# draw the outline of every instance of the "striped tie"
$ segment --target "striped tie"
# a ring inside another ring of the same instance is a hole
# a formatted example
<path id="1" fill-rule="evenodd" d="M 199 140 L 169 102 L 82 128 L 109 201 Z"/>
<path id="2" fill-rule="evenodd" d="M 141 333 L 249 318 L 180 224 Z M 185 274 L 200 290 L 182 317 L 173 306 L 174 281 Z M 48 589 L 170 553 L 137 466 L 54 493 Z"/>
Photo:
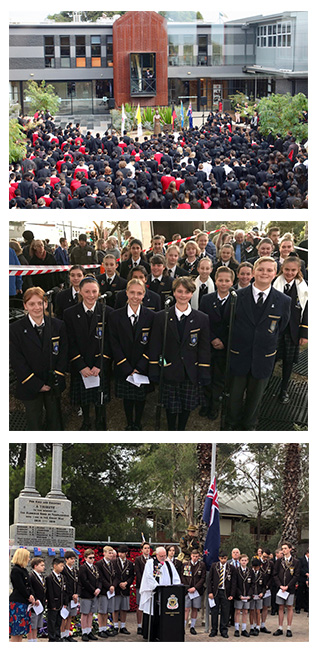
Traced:
<path id="1" fill-rule="evenodd" d="M 224 571 L 224 567 L 222 564 L 220 568 L 219 581 L 218 588 L 223 588 L 223 583 Z"/>

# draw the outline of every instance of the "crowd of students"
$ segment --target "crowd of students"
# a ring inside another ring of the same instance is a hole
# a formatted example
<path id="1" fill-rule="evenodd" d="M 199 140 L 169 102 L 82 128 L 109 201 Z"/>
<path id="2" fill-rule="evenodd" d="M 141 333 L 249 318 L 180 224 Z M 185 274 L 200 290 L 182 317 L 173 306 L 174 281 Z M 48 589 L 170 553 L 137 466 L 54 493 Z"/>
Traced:
<path id="1" fill-rule="evenodd" d="M 211 617 L 210 639 L 218 635 L 218 629 L 223 638 L 229 638 L 228 629 L 234 625 L 234 637 L 248 637 L 271 633 L 266 626 L 267 615 L 271 609 L 271 615 L 278 613 L 278 627 L 273 635 L 278 637 L 283 635 L 284 613 L 286 608 L 287 624 L 286 637 L 293 637 L 292 624 L 294 604 L 297 614 L 303 609 L 309 612 L 309 551 L 300 559 L 294 557 L 291 544 L 285 541 L 276 551 L 274 558 L 270 550 L 259 548 L 249 564 L 249 557 L 237 548 L 232 549 L 231 560 L 225 551 L 219 549 L 219 560 L 211 565 L 209 574 L 202 558 L 201 546 L 196 544 L 185 554 L 175 544 L 156 548 L 153 554 L 149 543 L 144 542 L 134 563 L 127 558 L 129 547 L 121 544 L 116 551 L 110 544 L 103 547 L 103 557 L 95 563 L 95 552 L 92 548 L 85 549 L 83 562 L 78 568 L 75 551 L 66 551 L 63 558 L 54 556 L 51 572 L 45 577 L 45 562 L 41 556 L 35 556 L 31 561 L 29 574 L 27 570 L 31 553 L 25 548 L 18 548 L 12 559 L 11 581 L 13 589 L 9 597 L 10 629 L 11 641 L 20 641 L 26 633 L 29 641 L 37 641 L 38 630 L 43 628 L 43 612 L 46 607 L 47 629 L 49 641 L 76 641 L 72 633 L 72 620 L 79 610 L 81 614 L 81 640 L 86 641 L 111 638 L 119 634 L 131 635 L 126 625 L 127 614 L 130 609 L 130 590 L 135 581 L 137 611 L 137 634 L 147 638 L 147 621 L 143 614 L 148 611 L 145 607 L 145 586 L 144 573 L 152 575 L 160 584 L 179 583 L 185 585 L 185 627 L 190 622 L 190 634 L 197 635 L 196 624 L 198 612 L 204 605 L 205 588 L 207 587 Z M 98 629 L 97 636 L 92 629 L 93 613 L 98 614 Z M 166 567 L 170 568 L 164 582 L 161 578 Z M 41 612 L 35 612 L 40 603 L 42 607 Z M 60 609 L 65 609 L 63 618 Z"/>
<path id="2" fill-rule="evenodd" d="M 276 359 L 282 359 L 282 381 L 278 399 L 285 405 L 290 399 L 288 389 L 293 363 L 297 360 L 300 346 L 307 342 L 307 316 L 308 294 L 306 263 L 298 256 L 307 254 L 307 243 L 296 248 L 291 234 L 285 233 L 280 240 L 280 228 L 273 227 L 266 237 L 254 231 L 247 234 L 240 229 L 231 234 L 224 225 L 212 241 L 201 230 L 184 245 L 181 238 L 166 247 L 162 235 L 154 236 L 151 250 L 144 256 L 141 241 L 128 234 L 128 246 L 123 249 L 120 262 L 112 251 L 103 257 L 103 273 L 87 273 L 82 264 L 73 264 L 69 271 L 69 287 L 54 294 L 54 318 L 49 320 L 43 309 L 47 306 L 47 277 L 54 285 L 56 273 L 26 277 L 36 284 L 23 293 L 23 306 L 27 315 L 10 325 L 11 364 L 17 375 L 16 395 L 25 404 L 28 430 L 42 429 L 43 408 L 47 409 L 47 429 L 61 429 L 59 395 L 64 390 L 67 371 L 71 375 L 70 396 L 72 406 L 82 409 L 82 430 L 90 430 L 93 423 L 90 406 L 95 406 L 95 429 L 106 428 L 106 405 L 110 399 L 110 379 L 114 378 L 115 396 L 122 399 L 128 430 L 141 430 L 145 403 L 155 386 L 160 383 L 162 404 L 166 409 L 168 430 L 185 430 L 191 411 L 200 406 L 199 417 L 216 420 L 226 380 L 226 369 L 230 375 L 230 397 L 228 409 L 228 428 L 234 430 L 255 430 L 264 391 L 272 374 Z M 75 246 L 70 258 L 78 251 L 80 260 L 94 262 L 94 252 L 83 235 L 82 246 Z M 232 301 L 236 303 L 231 335 L 230 322 Z M 227 369 L 228 341 L 230 350 L 230 362 Z M 34 249 L 37 240 L 24 248 Z M 17 243 L 11 240 L 10 246 L 17 249 Z M 21 295 L 16 288 L 13 298 Z"/>
<path id="3" fill-rule="evenodd" d="M 231 115 L 216 113 L 203 127 L 146 137 L 140 142 L 138 137 L 121 136 L 113 130 L 104 134 L 81 133 L 80 124 L 69 123 L 64 129 L 56 125 L 54 119 L 48 114 L 36 122 L 19 117 L 20 122 L 26 129 L 27 156 L 19 163 L 12 163 L 9 167 L 9 209 L 251 209 L 303 209 L 308 207 L 308 154 L 304 144 L 298 144 L 290 131 L 284 138 L 279 135 L 264 137 L 256 125 L 250 129 L 232 123 Z"/>

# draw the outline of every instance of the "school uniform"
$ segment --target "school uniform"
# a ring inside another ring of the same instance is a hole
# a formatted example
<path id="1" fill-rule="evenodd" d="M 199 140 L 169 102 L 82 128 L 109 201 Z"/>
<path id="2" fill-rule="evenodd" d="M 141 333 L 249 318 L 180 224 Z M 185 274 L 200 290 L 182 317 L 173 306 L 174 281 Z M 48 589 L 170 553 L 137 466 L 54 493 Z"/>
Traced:
<path id="1" fill-rule="evenodd" d="M 237 300 L 230 352 L 230 365 L 231 381 L 228 419 L 230 428 L 235 429 L 241 428 L 248 430 L 254 429 L 264 391 L 273 370 L 279 337 L 285 329 L 289 321 L 291 299 L 270 286 L 265 292 L 263 297 L 254 284 L 237 291 Z M 246 397 L 243 416 L 241 420 L 243 405 L 243 395 L 246 390 Z"/>
<path id="2" fill-rule="evenodd" d="M 62 574 L 58 575 L 53 571 L 46 578 L 47 611 L 47 623 L 49 642 L 55 642 L 60 640 L 60 631 L 62 619 L 60 612 L 61 608 L 66 605 L 67 599 L 65 581 Z"/>
<path id="3" fill-rule="evenodd" d="M 230 269 L 234 271 L 235 276 L 236 278 L 236 272 L 238 268 L 239 264 L 231 259 L 230 259 L 227 264 L 224 263 L 220 260 L 213 265 L 213 269 L 211 273 L 211 277 L 213 281 L 215 280 L 215 276 L 216 272 L 219 267 L 225 267 Z"/>
<path id="4" fill-rule="evenodd" d="M 198 273 L 197 268 L 199 261 L 199 257 L 197 257 L 194 262 L 189 262 L 186 257 L 179 260 L 180 267 L 190 276 L 194 279 L 197 277 Z"/>
<path id="5" fill-rule="evenodd" d="M 146 284 L 148 288 L 151 291 L 159 295 L 161 300 L 161 309 L 164 309 L 165 300 L 170 296 L 172 296 L 172 286 L 173 280 L 168 276 L 163 276 L 162 274 L 161 279 L 154 278 L 151 273 L 150 275 L 148 275 Z"/>
<path id="6" fill-rule="evenodd" d="M 252 586 L 251 573 L 249 568 L 247 567 L 243 570 L 240 566 L 235 569 L 236 575 L 236 584 L 234 604 L 234 609 L 241 610 L 249 610 L 250 606 L 250 601 L 252 594 Z M 248 600 L 242 600 L 241 597 L 246 597 Z"/>
<path id="7" fill-rule="evenodd" d="M 119 271 L 121 277 L 127 279 L 129 272 L 137 266 L 141 266 L 145 267 L 149 275 L 151 269 L 149 263 L 144 260 L 141 257 L 140 260 L 134 263 L 131 257 L 129 259 L 122 262 L 121 262 L 120 266 Z"/>
<path id="8" fill-rule="evenodd" d="M 161 300 L 160 295 L 146 288 L 145 295 L 143 299 L 142 304 L 144 307 L 156 312 L 161 311 Z M 127 297 L 126 290 L 121 290 L 116 294 L 114 309 L 117 310 L 125 306 L 127 302 Z"/>
<path id="9" fill-rule="evenodd" d="M 266 575 L 262 572 L 260 568 L 257 570 L 251 568 L 250 576 L 251 578 L 251 586 L 252 598 L 250 601 L 250 610 L 261 610 L 263 606 L 263 597 L 266 592 L 266 585 L 267 579 Z M 262 592 L 263 596 L 259 597 Z"/>
<path id="10" fill-rule="evenodd" d="M 183 565 L 181 580 L 182 584 L 186 586 L 185 608 L 192 608 L 201 609 L 201 602 L 205 587 L 206 571 L 206 567 L 204 561 L 199 560 L 195 563 L 189 562 Z M 187 589 L 194 587 L 199 594 L 199 596 L 190 599 Z"/>
<path id="11" fill-rule="evenodd" d="M 147 560 L 149 560 L 149 557 L 146 557 L 142 554 L 135 558 L 134 566 L 134 570 L 136 581 L 136 602 L 138 607 L 139 607 L 140 599 L 140 595 L 139 591 L 143 574 Z"/>
<path id="12" fill-rule="evenodd" d="M 67 600 L 67 604 L 70 616 L 75 616 L 77 613 L 77 607 L 71 608 L 71 601 L 74 594 L 79 594 L 79 575 L 78 570 L 74 567 L 69 567 L 65 565 L 62 572 L 65 580 L 66 588 Z"/>
<path id="13" fill-rule="evenodd" d="M 126 611 L 130 611 L 130 587 L 134 580 L 134 567 L 132 562 L 128 559 L 124 559 L 123 563 L 119 557 L 114 561 L 115 581 L 115 602 L 114 609 L 117 613 L 119 610 Z M 120 583 L 127 582 L 127 585 L 125 589 L 120 588 Z"/>
<path id="14" fill-rule="evenodd" d="M 189 412 L 204 402 L 201 385 L 210 384 L 210 364 L 209 319 L 206 315 L 189 307 L 187 316 L 182 320 L 177 315 L 176 306 L 169 308 L 167 334 L 164 355 L 165 362 L 163 372 L 164 381 L 163 386 L 163 403 L 169 413 L 178 414 L 184 411 Z M 150 349 L 150 361 L 149 374 L 150 378 L 158 383 L 160 375 L 160 366 L 159 361 L 162 354 L 165 318 L 165 311 L 161 311 L 155 315 L 151 336 Z"/>
<path id="15" fill-rule="evenodd" d="M 138 320 L 134 326 L 131 319 L 128 315 L 129 311 L 129 305 L 126 306 L 116 311 L 109 317 L 109 329 L 110 343 L 112 354 L 114 360 L 115 392 L 116 397 L 132 400 L 145 400 L 146 398 L 148 385 L 142 385 L 138 387 L 126 381 L 126 379 L 135 369 L 143 375 L 147 375 L 148 370 L 150 337 L 154 316 L 153 312 L 140 305 Z"/>
<path id="16" fill-rule="evenodd" d="M 98 404 L 99 396 L 98 387 L 85 389 L 80 371 L 86 367 L 92 368 L 94 366 L 101 369 L 101 357 L 100 353 L 102 333 L 102 307 L 101 303 L 97 302 L 91 316 L 87 315 L 82 302 L 77 305 L 64 311 L 64 318 L 67 330 L 69 345 L 69 353 L 71 376 L 71 388 L 70 392 L 71 404 L 85 406 L 91 403 Z M 109 401 L 109 372 L 110 348 L 108 338 L 108 319 L 113 310 L 108 306 L 106 306 L 105 319 L 105 329 L 103 359 L 104 361 L 103 386 L 104 402 Z"/>
<path id="17" fill-rule="evenodd" d="M 170 270 L 167 266 L 168 276 L 173 279 L 183 276 L 188 276 L 189 274 L 187 270 L 178 265 L 176 265 L 171 269 Z"/>
<path id="18" fill-rule="evenodd" d="M 300 567 L 300 572 L 298 585 L 296 599 L 296 612 L 298 612 L 303 608 L 305 612 L 309 612 L 309 587 L 306 583 L 310 580 L 307 574 L 309 574 L 309 559 L 307 555 L 303 555 L 305 556 L 299 559 Z"/>
<path id="19" fill-rule="evenodd" d="M 183 564 L 182 561 L 177 558 L 174 557 L 172 561 L 181 579 L 182 579 L 183 568 Z"/>
<path id="20" fill-rule="evenodd" d="M 274 562 L 269 559 L 265 560 L 267 561 L 262 561 L 261 570 L 265 576 L 265 585 L 266 591 L 263 598 L 263 606 L 267 606 L 267 607 L 271 606 L 271 591 L 273 583 L 273 578 Z"/>
<path id="21" fill-rule="evenodd" d="M 210 343 L 211 357 L 211 384 L 205 388 L 207 415 L 215 417 L 219 409 L 219 399 L 222 394 L 224 388 L 226 365 L 226 355 L 229 331 L 230 309 L 230 294 L 222 300 L 216 290 L 211 294 L 203 296 L 200 305 L 200 311 L 208 315 L 210 328 L 210 342 L 217 338 L 221 340 L 225 347 L 220 350 L 213 347 L 212 343 Z"/>
<path id="22" fill-rule="evenodd" d="M 23 402 L 26 409 L 28 430 L 43 430 L 42 415 L 43 407 L 47 412 L 47 430 L 61 430 L 61 426 L 56 397 L 52 389 L 46 392 L 40 392 L 42 385 L 51 383 L 50 370 L 50 362 L 56 374 L 60 394 L 65 390 L 65 373 L 67 368 L 68 348 L 65 324 L 57 319 L 51 318 L 51 341 L 49 340 L 48 317 L 44 316 L 43 327 L 38 328 L 34 322 L 29 316 L 25 317 L 11 324 L 9 329 L 10 341 L 10 362 L 17 378 L 16 391 L 15 396 Z"/>
<path id="23" fill-rule="evenodd" d="M 29 579 L 31 586 L 31 592 L 35 598 L 36 602 L 39 599 L 44 609 L 46 604 L 46 584 L 44 576 L 32 569 L 29 575 Z M 34 630 L 41 628 L 43 625 L 43 612 L 37 615 L 32 608 L 30 613 L 31 617 L 31 629 Z"/>
<path id="24" fill-rule="evenodd" d="M 115 569 L 113 561 L 106 561 L 104 557 L 95 564 L 95 566 L 99 573 L 100 582 L 101 586 L 101 591 L 98 597 L 98 612 L 102 614 L 113 613 L 114 611 L 114 597 L 108 598 L 107 594 L 110 590 L 110 587 L 115 585 Z"/>
<path id="25" fill-rule="evenodd" d="M 110 278 L 104 273 L 97 276 L 97 282 L 98 280 L 101 296 L 107 292 L 112 292 L 112 296 L 106 299 L 106 304 L 113 308 L 115 307 L 115 303 L 118 292 L 125 289 L 127 284 L 127 280 L 121 277 L 116 273 Z"/>
<path id="26" fill-rule="evenodd" d="M 208 279 L 204 284 L 200 279 L 199 275 L 195 280 L 196 289 L 193 294 L 190 302 L 192 309 L 200 309 L 201 300 L 204 296 L 211 295 L 215 292 L 215 287 L 210 275 Z"/>
<path id="27" fill-rule="evenodd" d="M 209 573 L 208 582 L 208 594 L 212 593 L 215 601 L 215 606 L 211 610 L 211 629 L 210 636 L 213 637 L 218 633 L 218 621 L 219 607 L 220 609 L 220 632 L 223 637 L 228 637 L 228 627 L 230 604 L 228 597 L 232 596 L 234 598 L 236 590 L 236 569 L 231 565 L 222 565 L 220 562 L 212 563 Z"/>
<path id="28" fill-rule="evenodd" d="M 297 363 L 299 359 L 299 342 L 300 338 L 308 339 L 308 287 L 305 281 L 299 282 L 295 279 L 288 285 L 282 273 L 274 282 L 273 287 L 291 298 L 290 320 L 284 331 L 280 337 L 277 353 L 276 360 L 283 359 L 282 370 L 282 377 L 281 390 L 282 398 L 286 397 L 284 394 L 287 390 L 294 363 Z"/>
<path id="29" fill-rule="evenodd" d="M 78 294 L 73 287 L 60 291 L 55 297 L 55 305 L 54 309 L 55 315 L 58 319 L 63 319 L 64 310 L 74 306 L 78 304 Z"/>
<path id="30" fill-rule="evenodd" d="M 288 586 L 287 591 L 290 593 L 286 600 L 276 595 L 276 604 L 281 605 L 294 605 L 295 586 L 299 579 L 300 573 L 300 565 L 299 560 L 291 556 L 287 559 L 283 558 L 275 561 L 273 579 L 278 592 L 281 586 Z"/>
<path id="31" fill-rule="evenodd" d="M 96 564 L 91 565 L 85 561 L 79 568 L 80 603 L 80 613 L 87 614 L 97 612 L 98 604 L 98 599 L 94 594 L 97 588 L 101 590 L 102 586 L 100 575 Z"/>

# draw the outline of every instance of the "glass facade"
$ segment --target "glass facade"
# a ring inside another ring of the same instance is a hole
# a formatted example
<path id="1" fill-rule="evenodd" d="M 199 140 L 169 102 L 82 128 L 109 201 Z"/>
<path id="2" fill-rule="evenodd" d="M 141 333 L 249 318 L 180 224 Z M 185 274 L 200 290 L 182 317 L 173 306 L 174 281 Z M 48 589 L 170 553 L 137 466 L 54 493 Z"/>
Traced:
<path id="1" fill-rule="evenodd" d="M 59 115 L 93 114 L 102 114 L 106 112 L 106 104 L 103 98 L 108 98 L 113 97 L 113 80 L 94 80 L 90 81 L 56 81 L 50 82 L 59 96 L 60 100 Z M 29 103 L 26 99 L 24 102 L 24 111 L 27 113 L 29 109 Z M 12 86 L 11 95 L 16 94 Z M 23 84 L 23 91 L 26 87 L 26 81 Z"/>
<path id="2" fill-rule="evenodd" d="M 130 93 L 132 96 L 141 95 L 141 96 L 156 95 L 156 57 L 155 53 L 130 53 Z"/>
<path id="3" fill-rule="evenodd" d="M 44 38 L 44 52 L 45 66 L 46 68 L 50 67 L 51 68 L 55 67 L 54 45 L 54 37 L 52 36 L 47 36 L 45 37 Z"/>

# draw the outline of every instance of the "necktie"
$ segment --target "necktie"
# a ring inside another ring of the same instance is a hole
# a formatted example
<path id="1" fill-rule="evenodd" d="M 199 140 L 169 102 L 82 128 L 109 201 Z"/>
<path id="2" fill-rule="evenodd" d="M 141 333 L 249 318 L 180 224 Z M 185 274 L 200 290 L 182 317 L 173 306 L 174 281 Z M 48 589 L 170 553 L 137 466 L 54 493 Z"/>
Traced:
<path id="1" fill-rule="evenodd" d="M 259 292 L 258 297 L 257 304 L 258 306 L 262 306 L 263 304 L 263 298 L 264 294 L 263 292 Z"/>
<path id="2" fill-rule="evenodd" d="M 153 281 L 152 280 L 154 286 L 158 287 L 160 284 L 160 280 L 158 278 L 154 278 Z"/>
<path id="3" fill-rule="evenodd" d="M 136 315 L 132 315 L 131 320 L 133 332 L 135 333 L 137 323 L 138 319 L 138 316 Z"/>
<path id="4" fill-rule="evenodd" d="M 186 316 L 187 315 L 183 314 L 181 315 L 179 321 L 180 319 L 180 322 L 184 320 L 186 317 Z"/>
<path id="5" fill-rule="evenodd" d="M 35 329 L 41 341 L 43 339 L 43 335 L 45 324 L 41 324 L 43 325 L 35 325 Z"/>
<path id="6" fill-rule="evenodd" d="M 134 262 L 133 265 L 135 268 L 137 266 L 137 262 Z"/>
<path id="7" fill-rule="evenodd" d="M 112 278 L 108 278 L 107 284 L 109 285 L 107 286 L 110 286 L 112 282 Z"/>
<path id="8" fill-rule="evenodd" d="M 168 269 L 168 272 L 169 276 L 172 276 L 172 269 Z"/>
<path id="9" fill-rule="evenodd" d="M 289 283 L 286 283 L 284 287 L 284 293 L 288 293 L 290 289 L 290 287 Z"/>
<path id="10" fill-rule="evenodd" d="M 224 570 L 224 566 L 222 565 L 221 564 L 219 576 L 219 581 L 218 588 L 223 588 L 223 582 Z"/>

